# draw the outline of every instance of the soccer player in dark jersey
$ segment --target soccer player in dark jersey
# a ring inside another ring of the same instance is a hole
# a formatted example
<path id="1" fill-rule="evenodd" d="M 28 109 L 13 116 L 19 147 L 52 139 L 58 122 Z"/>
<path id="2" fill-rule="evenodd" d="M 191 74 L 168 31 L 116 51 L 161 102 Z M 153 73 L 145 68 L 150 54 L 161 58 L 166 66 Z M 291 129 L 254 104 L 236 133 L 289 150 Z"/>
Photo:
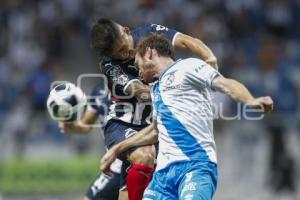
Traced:
<path id="1" fill-rule="evenodd" d="M 107 115 L 108 108 L 111 103 L 110 95 L 105 90 L 104 84 L 97 84 L 93 89 L 88 100 L 88 104 L 86 109 L 82 117 L 79 122 L 73 123 L 64 123 L 60 122 L 59 125 L 61 132 L 66 133 L 85 134 L 89 134 L 94 126 L 97 122 L 97 118 L 100 121 L 97 127 L 103 127 L 105 123 L 105 119 Z M 126 180 L 121 180 L 121 174 L 122 161 L 117 159 L 114 163 L 112 168 L 113 176 L 110 177 L 104 174 L 99 174 L 89 188 L 83 200 L 117 200 L 119 196 L 118 189 L 120 185 L 120 180 L 124 185 Z"/>
<path id="2" fill-rule="evenodd" d="M 142 79 L 138 76 L 138 72 L 134 65 L 134 47 L 140 38 L 148 35 L 152 33 L 160 33 L 165 35 L 172 43 L 175 47 L 179 47 L 187 49 L 196 54 L 217 69 L 217 63 L 216 58 L 209 48 L 198 39 L 194 38 L 161 25 L 153 24 L 147 25 L 136 29 L 131 32 L 128 27 L 124 27 L 117 23 L 109 19 L 99 19 L 93 27 L 91 32 L 92 40 L 92 45 L 101 58 L 100 66 L 103 73 L 108 78 L 108 84 L 112 97 L 113 105 L 112 103 L 108 122 L 105 128 L 105 142 L 109 149 L 116 144 L 135 134 L 149 123 L 151 111 L 151 100 L 149 92 L 149 86 L 143 83 Z M 145 188 L 151 179 L 154 163 L 155 153 L 152 146 L 144 146 L 129 150 L 121 157 L 127 157 L 131 163 L 131 167 L 126 178 L 129 197 L 130 200 L 141 199 Z"/>

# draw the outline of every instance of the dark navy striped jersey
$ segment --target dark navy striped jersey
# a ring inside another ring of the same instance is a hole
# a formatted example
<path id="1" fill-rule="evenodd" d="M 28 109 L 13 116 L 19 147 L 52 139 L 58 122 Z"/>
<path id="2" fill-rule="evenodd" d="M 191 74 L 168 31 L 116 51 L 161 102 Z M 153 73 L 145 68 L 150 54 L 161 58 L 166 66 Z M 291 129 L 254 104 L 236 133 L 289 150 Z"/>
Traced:
<path id="1" fill-rule="evenodd" d="M 123 60 L 119 60 L 113 59 L 109 57 L 103 57 L 100 63 L 100 66 L 103 74 L 107 77 L 109 91 L 110 89 L 112 103 L 110 107 L 109 112 L 108 120 L 112 119 L 116 120 L 120 120 L 124 122 L 136 125 L 146 125 L 150 123 L 152 107 L 151 109 L 151 102 L 143 102 L 136 98 L 132 96 L 128 96 L 125 91 L 129 85 L 133 82 L 142 82 L 138 74 L 138 71 L 134 65 L 134 59 Z M 173 43 L 176 36 L 178 32 L 174 30 L 160 25 L 154 24 L 150 24 L 136 29 L 132 31 L 132 34 L 135 45 L 136 45 L 140 38 L 147 36 L 152 33 L 158 33 L 163 34 Z"/>
<path id="2" fill-rule="evenodd" d="M 110 95 L 103 84 L 97 84 L 93 89 L 90 95 L 90 97 L 88 97 L 88 105 L 87 109 L 90 111 L 98 114 L 101 127 L 103 127 L 104 126 L 106 122 L 106 118 L 108 114 L 109 108 L 109 107 L 111 104 L 111 100 Z"/>

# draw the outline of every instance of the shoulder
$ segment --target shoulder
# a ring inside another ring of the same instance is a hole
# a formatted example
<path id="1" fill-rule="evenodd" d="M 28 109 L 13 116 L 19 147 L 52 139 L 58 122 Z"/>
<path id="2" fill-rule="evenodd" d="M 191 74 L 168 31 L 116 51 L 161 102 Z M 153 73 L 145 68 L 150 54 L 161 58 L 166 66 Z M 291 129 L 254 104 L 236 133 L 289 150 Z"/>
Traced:
<path id="1" fill-rule="evenodd" d="M 200 59 L 196 58 L 186 58 L 188 59 L 184 59 L 179 63 L 178 64 L 182 70 L 183 71 L 187 72 L 193 70 L 199 69 L 209 64 L 206 63 L 206 62 Z"/>
<path id="2" fill-rule="evenodd" d="M 208 64 L 203 61 L 203 60 L 196 58 L 189 58 L 185 59 L 180 59 L 176 61 L 175 62 L 167 71 L 169 72 L 174 71 L 174 70 L 183 72 L 188 71 L 195 68 L 196 67 L 206 65 Z"/>
<path id="3" fill-rule="evenodd" d="M 168 29 L 168 28 L 162 25 L 152 23 L 148 23 L 142 26 L 140 26 L 133 30 L 133 32 L 138 32 L 136 33 L 143 32 L 154 32 L 166 29 Z"/>
<path id="4" fill-rule="evenodd" d="M 187 58 L 182 60 L 183 63 L 185 64 L 200 65 L 198 64 L 202 65 L 207 64 L 206 62 L 198 58 L 190 57 L 192 58 Z"/>
<path id="5" fill-rule="evenodd" d="M 142 36 L 143 37 L 144 37 L 148 35 L 152 32 L 151 25 L 152 24 L 146 24 L 146 25 L 138 27 L 132 31 L 132 35 L 135 43 L 139 43 L 138 42 Z"/>
<path id="6" fill-rule="evenodd" d="M 151 24 L 147 24 L 140 26 L 134 29 L 133 32 L 134 33 L 142 32 L 146 30 L 150 30 L 151 28 Z"/>
<path id="7" fill-rule="evenodd" d="M 133 30 L 132 34 L 135 42 L 139 42 L 137 41 L 142 37 L 148 36 L 150 33 L 154 33 L 165 34 L 168 39 L 172 40 L 174 36 L 177 32 L 176 30 L 170 29 L 167 27 L 162 25 L 151 23 L 153 24 L 147 24 L 143 26 L 137 28 Z"/>

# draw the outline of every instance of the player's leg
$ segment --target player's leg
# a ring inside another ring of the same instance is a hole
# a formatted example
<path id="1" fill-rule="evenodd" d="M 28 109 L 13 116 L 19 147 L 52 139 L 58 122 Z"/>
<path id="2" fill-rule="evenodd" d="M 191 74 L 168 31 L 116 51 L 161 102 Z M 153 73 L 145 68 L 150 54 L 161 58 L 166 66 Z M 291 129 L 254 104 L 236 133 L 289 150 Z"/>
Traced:
<path id="1" fill-rule="evenodd" d="M 154 145 L 150 145 L 152 146 L 145 146 L 137 148 L 128 155 L 128 160 L 132 163 L 131 167 L 128 171 L 127 177 L 126 179 L 128 191 L 129 199 L 132 200 L 141 200 L 143 196 L 144 191 L 148 185 L 152 178 L 152 174 L 154 170 L 154 163 L 156 155 Z"/>
<path id="2" fill-rule="evenodd" d="M 149 146 L 145 147 L 140 147 L 132 149 L 126 152 L 121 157 L 124 159 L 128 159 L 131 163 L 131 168 L 127 172 L 127 176 L 126 180 L 128 193 L 130 200 L 141 200 L 143 193 L 144 189 L 146 188 L 148 184 L 151 179 L 151 175 L 153 171 L 155 152 L 153 152 L 153 147 Z M 139 130 L 143 128 L 143 127 L 138 128 L 137 126 L 133 128 L 131 124 L 126 124 L 113 122 L 106 126 L 105 135 L 105 143 L 108 147 L 112 147 L 113 145 L 118 143 L 136 134 Z M 130 155 L 127 158 L 126 155 Z"/>
<path id="3" fill-rule="evenodd" d="M 212 164 L 205 165 L 202 167 L 196 167 L 196 168 L 188 163 L 185 168 L 188 169 L 188 172 L 184 174 L 184 175 L 181 179 L 180 183 L 178 187 L 178 195 L 180 200 L 186 200 L 184 199 L 195 200 L 212 200 L 214 194 L 216 189 L 217 179 L 217 172 L 216 165 Z"/>
<path id="4" fill-rule="evenodd" d="M 117 200 L 119 195 L 120 178 L 120 174 L 116 173 L 114 173 L 113 177 L 110 177 L 103 174 L 100 174 L 91 185 L 88 190 L 84 198 L 84 200 Z M 122 200 L 126 200 L 128 199 L 124 199 Z"/>
<path id="5" fill-rule="evenodd" d="M 155 160 L 156 156 L 156 150 L 154 145 L 146 145 L 148 146 L 144 146 L 136 148 L 133 151 L 129 152 L 128 157 L 127 155 L 128 160 L 132 163 L 134 163 L 147 166 L 153 167 L 154 165 Z"/>
<path id="6" fill-rule="evenodd" d="M 126 159 L 125 161 L 123 161 L 120 173 L 119 190 L 119 198 L 117 199 L 122 200 L 127 200 L 129 199 L 128 194 L 127 186 L 126 182 L 127 172 L 128 168 L 129 170 L 130 164 Z"/>

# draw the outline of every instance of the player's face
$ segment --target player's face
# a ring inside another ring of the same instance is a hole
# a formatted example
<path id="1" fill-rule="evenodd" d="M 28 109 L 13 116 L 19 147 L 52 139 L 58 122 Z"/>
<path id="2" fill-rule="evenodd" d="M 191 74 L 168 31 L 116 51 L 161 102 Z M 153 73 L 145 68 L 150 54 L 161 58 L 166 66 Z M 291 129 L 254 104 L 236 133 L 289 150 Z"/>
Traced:
<path id="1" fill-rule="evenodd" d="M 111 56 L 115 59 L 125 60 L 129 58 L 134 58 L 134 46 L 132 37 L 130 31 L 128 27 L 123 27 L 119 25 L 120 33 L 120 37 L 116 42 Z"/>
<path id="2" fill-rule="evenodd" d="M 156 77 L 155 76 L 155 66 L 152 60 L 148 59 L 146 54 L 143 58 L 138 52 L 135 56 L 135 64 L 138 66 L 140 75 L 146 83 L 150 83 L 154 81 Z"/>

